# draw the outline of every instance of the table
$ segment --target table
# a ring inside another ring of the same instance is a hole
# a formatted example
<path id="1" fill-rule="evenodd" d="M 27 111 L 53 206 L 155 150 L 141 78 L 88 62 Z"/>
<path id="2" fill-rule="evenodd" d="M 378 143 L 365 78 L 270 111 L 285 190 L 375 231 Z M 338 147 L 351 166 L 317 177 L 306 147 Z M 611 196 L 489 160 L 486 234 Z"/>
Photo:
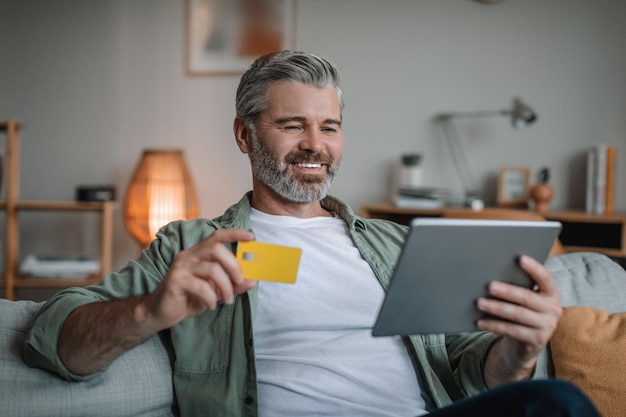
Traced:
<path id="1" fill-rule="evenodd" d="M 617 213 L 610 215 L 600 215 L 590 214 L 580 210 L 563 210 L 561 211 L 550 211 L 541 215 L 546 219 L 559 221 L 564 225 L 559 238 L 567 252 L 578 251 L 593 251 L 602 253 L 613 258 L 617 258 L 622 264 L 626 258 L 626 213 Z M 368 218 L 380 218 L 394 221 L 403 224 L 408 224 L 413 217 L 441 217 L 447 214 L 451 214 L 455 217 L 462 217 L 464 213 L 471 213 L 471 209 L 446 207 L 434 209 L 398 208 L 391 203 L 365 204 L 361 210 L 361 216 Z M 484 210 L 489 211 L 497 218 L 499 212 L 505 209 L 490 207 Z"/>

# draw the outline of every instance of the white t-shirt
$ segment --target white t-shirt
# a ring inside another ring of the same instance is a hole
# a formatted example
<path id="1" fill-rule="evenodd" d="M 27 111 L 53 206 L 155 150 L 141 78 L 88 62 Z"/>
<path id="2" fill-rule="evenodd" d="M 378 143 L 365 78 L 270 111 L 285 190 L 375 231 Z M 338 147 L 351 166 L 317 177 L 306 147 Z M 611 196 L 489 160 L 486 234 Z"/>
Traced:
<path id="1" fill-rule="evenodd" d="M 260 281 L 258 306 L 253 324 L 259 389 L 259 415 L 272 417 L 301 415 L 312 416 L 415 416 L 425 413 L 416 374 L 405 347 L 399 337 L 373 338 L 371 331 L 384 296 L 384 291 L 367 262 L 363 259 L 348 234 L 346 222 L 338 218 L 322 217 L 304 219 L 271 215 L 253 209 L 251 220 L 257 241 L 303 248 L 296 284 L 291 285 Z"/>

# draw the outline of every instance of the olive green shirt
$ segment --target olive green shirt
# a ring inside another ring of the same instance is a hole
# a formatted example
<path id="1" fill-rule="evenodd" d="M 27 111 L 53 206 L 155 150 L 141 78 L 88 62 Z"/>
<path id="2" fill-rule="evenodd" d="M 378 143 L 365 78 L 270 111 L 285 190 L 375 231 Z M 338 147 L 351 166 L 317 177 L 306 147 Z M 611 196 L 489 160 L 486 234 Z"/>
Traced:
<path id="1" fill-rule="evenodd" d="M 175 356 L 173 380 L 176 397 L 182 416 L 257 416 L 257 387 L 252 323 L 257 301 L 257 290 L 236 297 L 233 305 L 220 304 L 217 309 L 182 321 L 169 330 Z M 80 381 L 92 378 L 106 370 L 87 376 L 74 375 L 67 370 L 57 355 L 57 341 L 65 319 L 75 309 L 87 303 L 147 294 L 153 291 L 166 275 L 176 253 L 193 246 L 219 228 L 237 228 L 250 230 L 250 192 L 220 217 L 212 220 L 203 219 L 173 222 L 161 229 L 151 246 L 118 273 L 110 273 L 98 284 L 82 288 L 70 288 L 55 295 L 42 307 L 24 345 L 24 359 L 29 365 L 44 368 L 56 372 L 66 379 Z M 487 390 L 483 377 L 484 363 L 488 350 L 497 337 L 491 334 L 478 332 L 452 335 L 425 335 L 406 338 L 407 349 L 414 364 L 424 399 L 429 409 L 445 406 L 464 396 L 474 395 Z M 325 209 L 333 211 L 346 221 L 352 239 L 363 257 L 371 266 L 381 284 L 386 290 L 407 231 L 407 227 L 379 219 L 365 219 L 355 215 L 347 205 L 332 197 L 327 197 L 321 202 Z M 235 250 L 234 243 L 229 249 Z"/>

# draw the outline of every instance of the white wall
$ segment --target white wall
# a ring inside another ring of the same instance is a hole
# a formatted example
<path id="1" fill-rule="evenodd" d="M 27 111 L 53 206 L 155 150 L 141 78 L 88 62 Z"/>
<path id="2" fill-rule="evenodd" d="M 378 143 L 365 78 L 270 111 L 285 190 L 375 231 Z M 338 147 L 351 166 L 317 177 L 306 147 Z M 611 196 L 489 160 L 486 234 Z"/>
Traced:
<path id="1" fill-rule="evenodd" d="M 612 0 L 507 0 L 493 6 L 465 0 L 297 0 L 297 48 L 331 57 L 342 70 L 347 105 L 344 116 L 346 147 L 343 170 L 332 192 L 355 207 L 388 199 L 391 167 L 403 152 L 416 151 L 424 153 L 427 183 L 450 188 L 460 195 L 460 184 L 445 146 L 430 120 L 437 111 L 492 110 L 507 108 L 513 95 L 520 95 L 539 112 L 539 123 L 524 131 L 512 131 L 505 118 L 467 120 L 457 123 L 475 176 L 481 184 L 488 203 L 495 202 L 495 177 L 500 166 L 550 167 L 556 193 L 552 208 L 582 208 L 584 204 L 585 150 L 601 141 L 619 147 L 616 209 L 626 211 L 626 57 L 622 42 L 626 37 L 626 3 Z M 130 174 L 144 147 L 183 147 L 199 190 L 202 215 L 213 218 L 238 199 L 250 186 L 248 159 L 237 151 L 231 133 L 237 76 L 189 77 L 184 72 L 184 0 L 0 0 L 0 119 L 15 118 L 24 122 L 21 166 L 21 195 L 29 199 L 73 199 L 75 185 L 113 183 L 122 197 Z M 95 233 L 88 218 L 31 214 L 24 216 L 22 252 L 51 252 L 60 248 L 71 251 L 88 245 Z M 116 270 L 137 254 L 137 247 L 123 228 L 120 209 L 116 214 L 114 266 Z M 78 230 L 77 236 L 65 232 L 69 228 Z"/>

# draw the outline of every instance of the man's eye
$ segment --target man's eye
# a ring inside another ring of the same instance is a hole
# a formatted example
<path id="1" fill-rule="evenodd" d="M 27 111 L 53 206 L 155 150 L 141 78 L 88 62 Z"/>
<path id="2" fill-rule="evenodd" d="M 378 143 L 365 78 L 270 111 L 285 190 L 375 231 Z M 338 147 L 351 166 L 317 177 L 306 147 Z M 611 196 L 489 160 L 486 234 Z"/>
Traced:
<path id="1" fill-rule="evenodd" d="M 332 127 L 323 127 L 321 130 L 325 133 L 329 134 L 336 133 L 337 131 L 337 129 Z"/>
<path id="2" fill-rule="evenodd" d="M 296 125 L 288 125 L 283 127 L 283 130 L 288 131 L 300 131 L 302 130 L 302 126 Z"/>

